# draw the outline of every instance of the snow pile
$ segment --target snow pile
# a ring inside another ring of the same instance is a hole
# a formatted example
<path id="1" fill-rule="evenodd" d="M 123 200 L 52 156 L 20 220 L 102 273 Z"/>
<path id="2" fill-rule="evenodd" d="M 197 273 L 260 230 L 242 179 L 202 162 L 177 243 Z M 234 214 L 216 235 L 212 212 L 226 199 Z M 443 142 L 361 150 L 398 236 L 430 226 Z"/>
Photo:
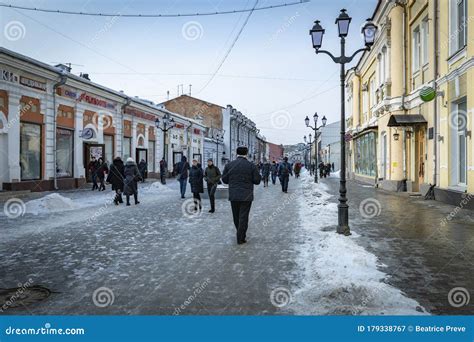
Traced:
<path id="1" fill-rule="evenodd" d="M 288 308 L 298 314 L 311 315 L 403 315 L 426 314 L 417 302 L 408 298 L 399 290 L 383 282 L 388 276 L 378 269 L 382 266 L 375 255 L 367 251 L 356 243 L 357 235 L 348 237 L 334 233 L 337 223 L 337 203 L 327 201 L 332 197 L 328 192 L 328 188 L 323 184 L 314 184 L 311 177 L 306 172 L 302 178 L 302 186 L 303 196 L 299 196 L 300 206 L 300 216 L 307 238 L 301 249 L 298 264 L 303 267 L 302 286 L 294 292 L 294 301 Z"/>
<path id="2" fill-rule="evenodd" d="M 53 193 L 45 196 L 41 198 L 29 201 L 26 204 L 26 212 L 32 214 L 37 215 L 41 213 L 49 213 L 62 211 L 73 210 L 80 207 L 69 198 L 63 196 L 57 193 Z"/>
<path id="3" fill-rule="evenodd" d="M 169 187 L 166 185 L 165 185 L 158 181 L 151 183 L 151 185 L 142 189 L 139 189 L 139 193 L 141 192 L 144 194 L 156 194 L 173 192 L 173 190 Z"/>

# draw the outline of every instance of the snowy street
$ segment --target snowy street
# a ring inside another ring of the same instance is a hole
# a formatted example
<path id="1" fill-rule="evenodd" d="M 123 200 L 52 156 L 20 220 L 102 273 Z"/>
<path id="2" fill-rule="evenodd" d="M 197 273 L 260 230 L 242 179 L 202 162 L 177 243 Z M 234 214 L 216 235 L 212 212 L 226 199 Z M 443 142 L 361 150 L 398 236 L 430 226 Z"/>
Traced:
<path id="1" fill-rule="evenodd" d="M 11 314 L 205 314 L 299 314 L 334 315 L 385 314 L 473 314 L 474 308 L 472 304 L 456 308 L 448 303 L 448 292 L 455 287 L 473 288 L 472 263 L 474 259 L 472 217 L 460 212 L 447 225 L 450 229 L 439 229 L 439 222 L 453 207 L 391 194 L 355 183 L 349 183 L 349 192 L 352 236 L 348 237 L 336 234 L 338 177 L 330 177 L 316 186 L 310 176 L 304 173 L 300 179 L 290 178 L 289 194 L 282 193 L 279 184 L 265 188 L 261 185 L 255 188 L 255 200 L 252 206 L 247 244 L 237 246 L 229 201 L 218 199 L 216 213 L 209 214 L 209 200 L 203 199 L 203 213 L 195 216 L 189 209 L 191 195 L 189 191 L 185 200 L 179 198 L 178 184 L 171 179 L 166 186 L 151 182 L 141 185 L 138 206 L 111 205 L 112 194 L 110 190 L 98 193 L 84 190 L 59 194 L 39 195 L 37 199 L 23 198 L 25 214 L 14 219 L 0 212 L 0 257 L 2 261 L 0 272 L 0 289 L 24 287 L 25 291 L 39 285 L 52 291 L 48 298 L 29 304 L 9 307 L 4 313 Z M 375 213 L 360 206 L 368 197 L 375 206 Z"/>

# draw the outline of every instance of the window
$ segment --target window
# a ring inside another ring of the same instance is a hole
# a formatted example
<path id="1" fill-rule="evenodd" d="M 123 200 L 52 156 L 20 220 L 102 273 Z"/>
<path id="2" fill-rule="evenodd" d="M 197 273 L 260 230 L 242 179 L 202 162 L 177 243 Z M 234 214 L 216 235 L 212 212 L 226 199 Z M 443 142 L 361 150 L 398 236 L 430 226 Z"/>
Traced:
<path id="1" fill-rule="evenodd" d="M 376 92 L 375 81 L 375 77 L 373 77 L 370 82 L 370 108 L 372 108 L 376 103 Z"/>
<path id="2" fill-rule="evenodd" d="M 428 40 L 429 30 L 428 21 L 428 17 L 426 17 L 422 20 L 421 27 L 421 60 L 423 65 L 427 64 L 429 60 L 428 59 Z"/>
<path id="3" fill-rule="evenodd" d="M 451 167 L 452 171 L 450 184 L 455 186 L 458 185 L 463 186 L 467 186 L 467 136 L 466 132 L 467 116 L 467 103 L 465 98 L 456 103 L 453 103 L 453 111 L 450 118 L 451 136 Z"/>
<path id="4" fill-rule="evenodd" d="M 125 160 L 130 157 L 131 157 L 131 138 L 129 137 L 125 137 L 123 140 L 123 145 L 124 143 L 123 150 L 123 159 Z"/>
<path id="5" fill-rule="evenodd" d="M 464 47 L 466 45 L 467 41 L 467 0 L 450 0 L 450 34 L 449 38 L 450 46 L 450 53 L 453 54 Z"/>
<path id="6" fill-rule="evenodd" d="M 151 141 L 151 139 L 148 144 L 148 171 L 150 172 L 154 172 L 155 170 L 155 141 Z"/>
<path id="7" fill-rule="evenodd" d="M 361 124 L 362 123 L 366 121 L 367 121 L 368 105 L 369 107 L 368 100 L 368 87 L 369 86 L 365 85 L 366 89 L 364 90 L 363 88 L 362 101 L 362 109 L 363 115 Z"/>
<path id="8" fill-rule="evenodd" d="M 369 176 L 375 176 L 376 172 L 376 160 L 377 160 L 375 152 L 376 152 L 376 137 L 374 132 L 370 132 L 356 139 L 355 140 L 355 148 L 356 152 L 355 159 L 355 169 L 356 173 Z"/>
<path id="9" fill-rule="evenodd" d="M 20 130 L 20 158 L 21 176 L 21 180 L 39 180 L 41 177 L 41 141 L 42 137 L 41 130 L 41 125 L 26 123 L 21 123 Z"/>
<path id="10" fill-rule="evenodd" d="M 114 148 L 114 137 L 110 135 L 104 135 L 105 153 L 105 161 L 109 164 L 111 164 L 113 160 Z"/>
<path id="11" fill-rule="evenodd" d="M 56 132 L 56 171 L 57 177 L 73 177 L 73 149 L 74 151 L 73 134 L 74 132 L 71 130 L 60 129 L 58 128 Z"/>
<path id="12" fill-rule="evenodd" d="M 412 68 L 413 72 L 415 72 L 419 70 L 420 66 L 420 53 L 421 45 L 420 41 L 421 41 L 420 31 L 419 27 L 417 27 L 413 30 L 412 41 Z"/>

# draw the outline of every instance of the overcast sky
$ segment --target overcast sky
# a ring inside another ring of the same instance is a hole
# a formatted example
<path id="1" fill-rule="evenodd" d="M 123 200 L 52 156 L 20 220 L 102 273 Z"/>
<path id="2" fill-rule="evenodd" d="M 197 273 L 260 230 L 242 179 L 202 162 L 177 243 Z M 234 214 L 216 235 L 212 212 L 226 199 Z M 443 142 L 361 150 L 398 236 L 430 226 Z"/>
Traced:
<path id="1" fill-rule="evenodd" d="M 73 73 L 87 72 L 94 82 L 159 103 L 166 100 L 168 90 L 171 98 L 177 96 L 177 86 L 182 83 L 186 94 L 191 83 L 193 96 L 224 106 L 230 104 L 252 119 L 270 142 L 287 144 L 301 142 L 304 135 L 310 133 L 304 125 L 304 117 L 317 111 L 331 122 L 339 120 L 339 67 L 324 55 L 315 55 L 308 32 L 314 20 L 320 19 L 326 31 L 322 48 L 339 52 L 339 42 L 334 21 L 341 8 L 346 8 L 353 19 L 348 40 L 348 52 L 363 46 L 360 28 L 366 18 L 372 15 L 377 0 L 313 0 L 304 4 L 254 12 L 224 63 L 218 68 L 246 20 L 248 13 L 175 18 L 153 18 L 93 17 L 55 14 L 0 8 L 3 33 L 2 46 L 47 63 L 66 62 L 72 63 Z M 4 3 L 42 8 L 90 12 L 133 13 L 181 13 L 210 12 L 252 8 L 256 0 L 198 0 L 194 1 L 174 0 L 161 1 L 155 0 L 5 0 Z M 257 7 L 293 2 L 295 0 L 259 0 Z M 21 35 L 5 39 L 6 31 L 14 25 L 20 27 Z"/>

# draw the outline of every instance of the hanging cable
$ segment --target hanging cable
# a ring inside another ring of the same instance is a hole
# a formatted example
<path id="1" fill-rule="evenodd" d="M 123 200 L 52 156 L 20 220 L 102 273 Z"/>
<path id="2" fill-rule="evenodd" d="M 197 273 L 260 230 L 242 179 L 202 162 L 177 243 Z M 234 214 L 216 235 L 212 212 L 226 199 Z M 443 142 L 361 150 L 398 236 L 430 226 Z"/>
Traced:
<path id="1" fill-rule="evenodd" d="M 105 13 L 83 12 L 60 10 L 56 10 L 41 8 L 21 6 L 2 3 L 0 3 L 0 7 L 3 7 L 21 10 L 33 11 L 51 13 L 60 14 L 75 15 L 90 16 L 113 17 L 138 18 L 183 17 L 204 16 L 208 16 L 230 14 L 258 11 L 290 6 L 297 5 L 309 2 L 311 0 L 301 0 L 295 2 L 266 6 L 250 9 L 243 9 L 211 12 L 174 14 L 137 14 Z"/>

